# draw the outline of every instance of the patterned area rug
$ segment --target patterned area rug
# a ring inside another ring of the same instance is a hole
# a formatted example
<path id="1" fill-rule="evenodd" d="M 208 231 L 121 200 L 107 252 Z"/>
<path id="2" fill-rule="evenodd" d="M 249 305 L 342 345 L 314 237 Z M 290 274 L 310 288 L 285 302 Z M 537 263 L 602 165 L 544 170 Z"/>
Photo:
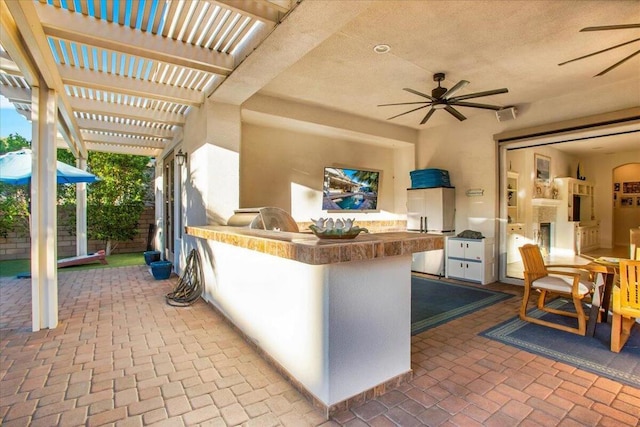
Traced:
<path id="1" fill-rule="evenodd" d="M 640 325 L 636 325 L 629 340 L 619 353 L 610 352 L 610 343 L 611 323 L 597 323 L 595 337 L 586 337 L 523 321 L 515 317 L 481 333 L 482 336 L 579 368 L 616 381 L 640 388 Z M 575 320 L 567 317 L 544 312 L 533 308 L 530 312 L 532 316 L 568 325 L 575 326 Z M 572 305 L 568 300 L 558 299 L 548 304 L 553 307 L 562 307 L 568 310 Z"/>
<path id="2" fill-rule="evenodd" d="M 474 287 L 449 283 L 442 281 L 432 280 L 412 275 L 411 281 L 412 285 L 411 306 L 411 334 L 414 335 L 480 309 L 509 298 L 514 295 Z"/>

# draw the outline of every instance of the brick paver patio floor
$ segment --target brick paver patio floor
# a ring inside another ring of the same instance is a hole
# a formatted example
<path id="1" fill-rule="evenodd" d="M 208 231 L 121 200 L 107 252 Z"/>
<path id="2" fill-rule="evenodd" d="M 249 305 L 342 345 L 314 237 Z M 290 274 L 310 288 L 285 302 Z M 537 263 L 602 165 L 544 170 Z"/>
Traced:
<path id="1" fill-rule="evenodd" d="M 413 380 L 400 388 L 336 416 L 328 421 L 203 300 L 186 309 L 167 306 L 163 296 L 172 289 L 177 278 L 161 281 L 153 280 L 146 266 L 59 272 L 59 325 L 56 329 L 31 332 L 30 280 L 0 278 L 0 426 L 141 426 L 145 425 L 188 426 L 198 425 L 297 426 L 314 425 L 375 426 L 637 426 L 640 415 L 640 390 L 477 336 L 479 332 L 515 315 L 519 298 L 513 298 L 420 334 L 412 339 Z M 520 295 L 520 287 L 496 284 L 489 287 Z"/>

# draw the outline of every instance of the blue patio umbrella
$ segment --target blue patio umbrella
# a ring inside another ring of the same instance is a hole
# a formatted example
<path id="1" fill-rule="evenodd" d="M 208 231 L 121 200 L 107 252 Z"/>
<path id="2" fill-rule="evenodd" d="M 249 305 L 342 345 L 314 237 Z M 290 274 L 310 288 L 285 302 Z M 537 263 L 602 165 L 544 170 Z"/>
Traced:
<path id="1" fill-rule="evenodd" d="M 32 169 L 32 152 L 28 149 L 24 149 L 17 151 L 8 153 L 0 156 L 0 182 L 16 185 L 29 184 L 31 179 Z M 100 180 L 97 176 L 85 171 L 59 161 L 57 161 L 57 184 L 90 183 L 96 182 Z"/>
<path id="2" fill-rule="evenodd" d="M 8 153 L 0 156 L 0 182 L 15 185 L 31 184 L 32 172 L 32 151 L 29 149 L 21 149 L 21 150 Z M 56 162 L 57 175 L 57 184 L 90 183 L 96 182 L 101 179 L 90 173 L 59 161 Z M 19 273 L 18 278 L 27 278 L 31 277 L 31 273 Z"/>

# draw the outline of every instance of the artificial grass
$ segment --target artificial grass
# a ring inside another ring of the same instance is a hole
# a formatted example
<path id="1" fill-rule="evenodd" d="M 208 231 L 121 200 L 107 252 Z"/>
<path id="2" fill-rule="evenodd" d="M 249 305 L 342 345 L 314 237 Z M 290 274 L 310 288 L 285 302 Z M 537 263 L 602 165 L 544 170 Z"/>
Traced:
<path id="1" fill-rule="evenodd" d="M 106 257 L 108 264 L 104 265 L 98 262 L 89 264 L 67 267 L 59 269 L 58 271 L 68 271 L 85 270 L 99 268 L 110 268 L 126 266 L 141 265 L 145 264 L 143 253 L 135 252 L 136 253 L 113 254 Z M 0 277 L 12 277 L 22 273 L 30 273 L 30 259 L 26 259 L 22 260 L 12 260 L 0 261 Z"/>

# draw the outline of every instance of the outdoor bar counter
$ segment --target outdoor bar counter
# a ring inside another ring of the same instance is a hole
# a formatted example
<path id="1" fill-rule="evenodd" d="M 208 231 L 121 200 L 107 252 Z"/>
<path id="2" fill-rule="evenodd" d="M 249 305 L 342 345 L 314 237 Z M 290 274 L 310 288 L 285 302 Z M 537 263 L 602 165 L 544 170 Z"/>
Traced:
<path id="1" fill-rule="evenodd" d="M 328 416 L 393 388 L 411 377 L 410 356 L 411 271 L 412 253 L 444 248 L 444 236 L 406 232 L 390 232 L 360 235 L 353 239 L 320 239 L 311 233 L 297 233 L 222 226 L 187 226 L 186 233 L 193 237 L 202 256 L 205 275 L 205 290 L 203 297 L 216 308 L 281 369 L 284 374 Z"/>

